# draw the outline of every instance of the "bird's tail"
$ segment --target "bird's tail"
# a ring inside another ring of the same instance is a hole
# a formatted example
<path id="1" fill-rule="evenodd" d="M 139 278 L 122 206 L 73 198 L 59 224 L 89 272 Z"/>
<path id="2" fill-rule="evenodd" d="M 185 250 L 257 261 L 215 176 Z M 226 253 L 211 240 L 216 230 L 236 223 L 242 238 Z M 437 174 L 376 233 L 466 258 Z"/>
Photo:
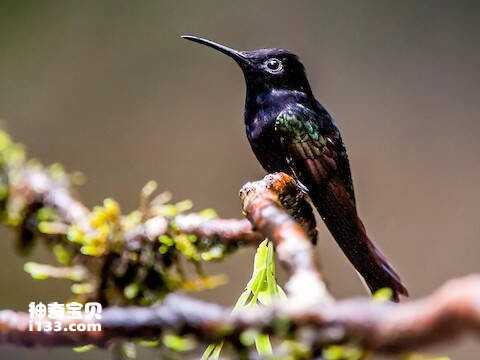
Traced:
<path id="1" fill-rule="evenodd" d="M 351 201 L 343 186 L 336 186 L 335 182 L 331 182 L 320 192 L 311 192 L 310 196 L 330 232 L 349 260 L 365 280 L 372 293 L 381 288 L 390 288 L 393 292 L 393 300 L 398 301 L 400 295 L 408 296 L 408 292 L 398 276 L 383 254 L 371 238 L 367 234 L 364 226 L 357 214 L 356 208 Z"/>

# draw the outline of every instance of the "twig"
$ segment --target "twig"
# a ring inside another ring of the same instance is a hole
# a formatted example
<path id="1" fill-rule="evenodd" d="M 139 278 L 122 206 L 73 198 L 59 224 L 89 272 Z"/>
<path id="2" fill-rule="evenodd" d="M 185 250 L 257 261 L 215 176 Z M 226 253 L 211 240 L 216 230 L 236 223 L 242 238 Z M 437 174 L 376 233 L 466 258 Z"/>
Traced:
<path id="1" fill-rule="evenodd" d="M 202 238 L 214 238 L 226 245 L 238 244 L 243 245 L 258 245 L 263 239 L 263 235 L 252 230 L 248 220 L 215 218 L 207 219 L 195 213 L 177 215 L 171 219 L 158 216 L 151 218 L 125 234 L 126 245 L 131 249 L 138 247 L 144 241 L 150 241 L 167 232 L 170 224 L 174 224 L 179 231 L 186 234 L 192 234 Z M 79 199 L 69 183 L 52 178 L 44 169 L 24 167 L 18 174 L 15 181 L 11 183 L 12 197 L 16 194 L 21 194 L 27 204 L 42 204 L 56 209 L 61 217 L 61 222 L 68 224 L 76 223 L 85 233 L 91 230 L 88 219 L 91 212 Z"/>
<path id="2" fill-rule="evenodd" d="M 294 306 L 291 300 L 276 303 L 270 307 L 244 310 L 231 315 L 229 310 L 218 305 L 171 294 L 161 305 L 152 307 L 111 308 L 103 310 L 101 322 L 102 332 L 46 332 L 28 331 L 29 314 L 5 310 L 0 312 L 0 344 L 27 346 L 41 345 L 48 346 L 93 344 L 103 346 L 113 339 L 132 339 L 157 337 L 167 331 L 193 335 L 203 341 L 212 341 L 222 338 L 233 343 L 245 329 L 255 329 L 273 334 L 281 328 L 284 336 L 303 328 L 313 329 L 311 346 L 359 340 L 367 349 L 382 353 L 400 353 L 458 338 L 468 332 L 480 336 L 480 275 L 470 275 L 447 283 L 426 298 L 400 304 L 376 303 L 368 299 L 353 299 L 326 304 L 320 300 L 316 305 Z"/>
<path id="3" fill-rule="evenodd" d="M 195 213 L 177 215 L 172 219 L 168 219 L 159 216 L 147 220 L 136 228 L 125 234 L 125 240 L 129 249 L 134 250 L 140 246 L 146 239 L 153 240 L 166 233 L 171 224 L 175 224 L 176 229 L 180 232 L 187 234 L 193 234 L 200 238 L 215 239 L 226 245 L 258 245 L 264 238 L 261 233 L 253 231 L 250 224 L 247 220 L 217 218 L 211 219 L 207 219 Z"/>

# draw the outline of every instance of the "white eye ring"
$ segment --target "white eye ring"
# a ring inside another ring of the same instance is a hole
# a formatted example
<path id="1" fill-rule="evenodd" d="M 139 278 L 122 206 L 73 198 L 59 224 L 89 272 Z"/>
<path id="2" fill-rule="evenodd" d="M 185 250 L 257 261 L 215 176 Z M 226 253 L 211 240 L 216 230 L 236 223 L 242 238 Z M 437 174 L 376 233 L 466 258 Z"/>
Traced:
<path id="1" fill-rule="evenodd" d="M 283 65 L 281 61 L 279 59 L 275 58 L 270 58 L 266 60 L 264 64 L 267 71 L 273 74 L 275 74 L 280 73 L 283 69 Z"/>

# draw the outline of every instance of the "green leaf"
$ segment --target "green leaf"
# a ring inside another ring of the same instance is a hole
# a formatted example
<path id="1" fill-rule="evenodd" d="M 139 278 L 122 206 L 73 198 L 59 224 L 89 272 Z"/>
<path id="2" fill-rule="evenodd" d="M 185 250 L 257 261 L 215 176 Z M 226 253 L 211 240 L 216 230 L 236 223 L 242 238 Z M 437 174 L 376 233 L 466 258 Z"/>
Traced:
<path id="1" fill-rule="evenodd" d="M 157 189 L 158 185 L 156 181 L 152 180 L 149 180 L 144 186 L 141 191 L 141 197 L 148 199 Z"/>
<path id="2" fill-rule="evenodd" d="M 179 336 L 171 334 L 170 334 L 163 336 L 163 342 L 165 346 L 171 349 L 176 351 L 183 352 L 191 350 L 194 348 L 194 342 L 190 339 L 189 339 Z"/>
<path id="3" fill-rule="evenodd" d="M 271 345 L 269 338 L 269 336 L 264 334 L 260 334 L 255 337 L 255 343 L 258 354 L 263 356 L 267 355 L 271 355 L 273 353 Z"/>
<path id="4" fill-rule="evenodd" d="M 63 265 L 67 265 L 69 264 L 71 260 L 70 255 L 66 249 L 60 244 L 57 244 L 53 246 L 52 250 L 58 262 L 62 264 Z"/>
<path id="5" fill-rule="evenodd" d="M 446 356 L 442 356 L 438 357 L 434 356 L 430 356 L 422 354 L 415 353 L 407 354 L 407 355 L 401 358 L 404 360 L 450 360 L 450 358 Z"/>
<path id="6" fill-rule="evenodd" d="M 343 345 L 331 345 L 324 348 L 322 354 L 323 358 L 327 360 L 361 360 L 364 356 L 364 352 L 362 349 L 355 346 Z"/>
<path id="7" fill-rule="evenodd" d="M 276 277 L 274 251 L 273 244 L 266 239 L 258 247 L 254 259 L 254 267 L 252 277 L 248 282 L 244 292 L 242 292 L 235 305 L 232 312 L 236 312 L 247 307 L 254 306 L 258 306 L 258 301 L 263 305 L 269 305 L 277 298 L 286 299 L 285 293 L 277 283 Z M 268 335 L 262 334 L 255 331 L 246 330 L 242 336 L 242 342 L 245 346 L 249 346 L 255 342 L 256 348 L 259 354 L 264 356 L 272 354 L 272 347 Z M 210 359 L 218 359 L 223 345 L 223 343 L 216 343 L 209 346 L 205 351 L 202 358 L 203 360 Z"/>
<path id="8" fill-rule="evenodd" d="M 392 300 L 393 296 L 393 291 L 391 288 L 385 287 L 387 288 L 382 288 L 376 291 L 375 292 L 373 295 L 373 300 L 377 302 L 384 302 Z"/>
<path id="9" fill-rule="evenodd" d="M 214 209 L 210 208 L 206 208 L 206 209 L 201 210 L 198 214 L 202 217 L 206 219 L 212 219 L 217 217 L 218 215 L 216 211 Z"/>
<path id="10" fill-rule="evenodd" d="M 201 358 L 201 360 L 218 360 L 223 346 L 223 341 L 221 342 L 214 343 L 209 345 L 203 354 Z"/>
<path id="11" fill-rule="evenodd" d="M 95 286 L 91 283 L 87 283 L 76 283 L 72 284 L 70 288 L 72 293 L 77 295 L 88 294 L 94 292 L 95 288 Z"/>
<path id="12" fill-rule="evenodd" d="M 233 309 L 232 313 L 233 313 L 247 306 L 247 302 L 251 294 L 251 293 L 250 289 L 246 289 L 240 296 L 237 301 Z"/>
<path id="13" fill-rule="evenodd" d="M 131 283 L 124 288 L 124 296 L 128 299 L 134 299 L 138 294 L 140 290 L 140 286 L 139 284 L 134 282 L 135 283 Z"/>
<path id="14" fill-rule="evenodd" d="M 79 353 L 85 352 L 90 350 L 96 346 L 90 344 L 90 345 L 81 346 L 77 347 L 74 347 L 72 350 Z"/>

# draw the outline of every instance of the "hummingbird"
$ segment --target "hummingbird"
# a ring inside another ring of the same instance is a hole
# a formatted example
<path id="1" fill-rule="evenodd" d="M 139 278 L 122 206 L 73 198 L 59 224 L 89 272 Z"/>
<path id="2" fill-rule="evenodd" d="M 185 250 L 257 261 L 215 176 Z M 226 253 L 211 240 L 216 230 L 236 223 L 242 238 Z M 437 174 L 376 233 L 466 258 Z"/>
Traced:
<path id="1" fill-rule="evenodd" d="M 268 172 L 284 172 L 294 177 L 301 188 L 309 197 L 332 235 L 346 256 L 364 280 L 372 293 L 382 288 L 389 288 L 393 291 L 392 301 L 398 301 L 400 295 L 408 296 L 408 292 L 397 274 L 379 248 L 369 236 L 357 212 L 354 190 L 348 156 L 340 133 L 332 117 L 314 96 L 303 65 L 296 54 L 284 49 L 274 48 L 249 51 L 239 51 L 203 38 L 186 35 L 181 38 L 208 46 L 232 58 L 242 70 L 246 85 L 246 95 L 244 115 L 247 136 L 253 152 L 264 169 Z"/>

